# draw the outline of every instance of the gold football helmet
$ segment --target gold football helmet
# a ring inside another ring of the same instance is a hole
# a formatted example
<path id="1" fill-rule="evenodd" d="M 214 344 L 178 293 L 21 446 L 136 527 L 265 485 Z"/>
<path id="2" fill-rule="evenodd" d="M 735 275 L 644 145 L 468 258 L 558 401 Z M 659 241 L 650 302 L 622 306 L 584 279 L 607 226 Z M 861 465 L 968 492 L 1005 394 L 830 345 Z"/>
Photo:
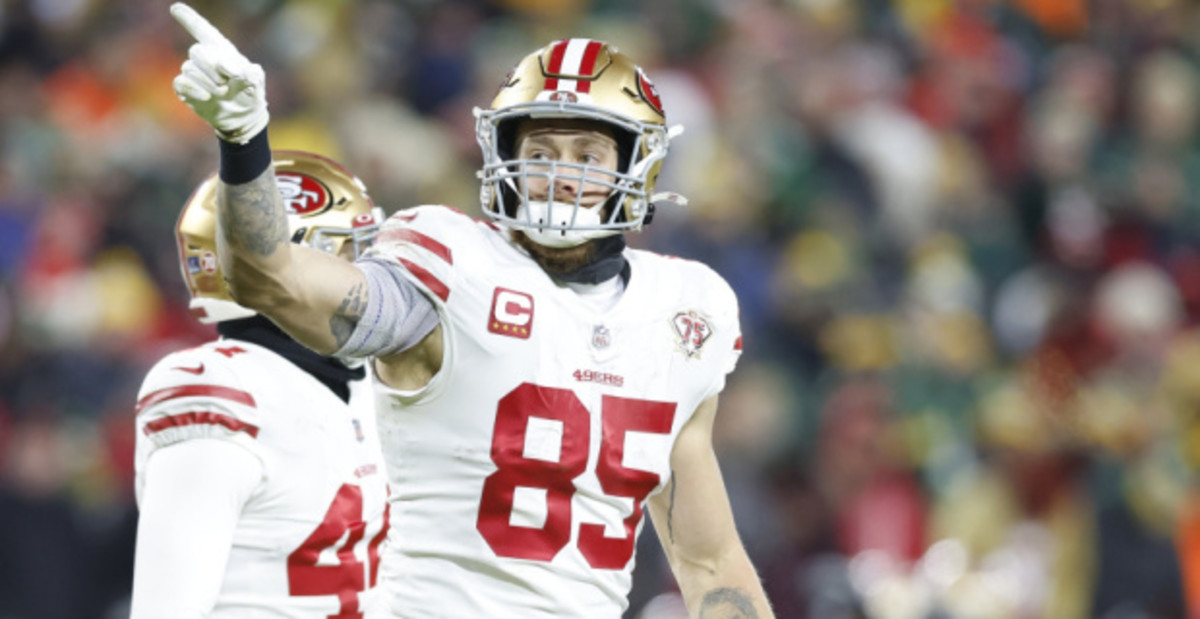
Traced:
<path id="1" fill-rule="evenodd" d="M 534 240 L 556 245 L 569 245 L 642 227 L 652 215 L 654 202 L 661 200 L 685 202 L 679 195 L 652 193 L 671 138 L 682 132 L 682 127 L 666 127 L 663 106 L 655 87 L 639 66 L 611 45 L 597 40 L 573 38 L 555 41 L 525 57 L 508 75 L 488 110 L 476 108 L 476 137 L 484 156 L 480 173 L 482 210 L 497 222 L 526 231 Z M 618 145 L 619 169 L 612 172 L 598 170 L 583 164 L 517 158 L 515 140 L 517 123 L 524 119 L 579 119 L 601 123 L 612 129 Z M 558 202 L 534 205 L 529 200 L 527 178 L 542 177 L 548 180 L 552 197 L 555 179 L 598 184 L 612 189 L 599 213 L 584 213 L 581 191 L 573 204 Z"/>
<path id="2" fill-rule="evenodd" d="M 361 181 L 335 161 L 315 154 L 299 151 L 273 150 L 273 163 L 278 187 L 286 210 L 291 241 L 336 255 L 348 255 L 351 249 L 355 258 L 371 243 L 384 219 L 383 211 L 373 203 Z M 191 296 L 189 308 L 194 317 L 205 324 L 254 316 L 254 312 L 235 303 L 230 295 L 217 258 L 216 226 L 217 220 L 217 174 L 214 173 L 199 185 L 185 204 L 177 222 L 176 235 L 182 274 Z"/>

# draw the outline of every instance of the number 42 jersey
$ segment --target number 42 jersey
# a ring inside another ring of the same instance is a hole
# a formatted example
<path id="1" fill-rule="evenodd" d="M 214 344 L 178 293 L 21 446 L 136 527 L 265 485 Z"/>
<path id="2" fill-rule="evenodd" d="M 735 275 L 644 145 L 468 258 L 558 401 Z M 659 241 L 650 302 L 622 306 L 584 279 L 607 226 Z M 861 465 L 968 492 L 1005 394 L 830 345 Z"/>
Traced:
<path id="1" fill-rule="evenodd" d="M 292 618 L 359 617 L 375 600 L 381 549 L 386 537 L 387 483 L 375 428 L 372 378 L 348 381 L 348 402 L 289 360 L 266 347 L 236 339 L 223 339 L 163 357 L 147 375 L 138 397 L 136 465 L 138 498 L 141 503 L 148 470 L 156 453 L 185 442 L 204 440 L 228 441 L 245 449 L 261 463 L 261 479 L 240 508 L 223 574 L 195 574 L 197 580 L 213 580 L 214 599 L 204 617 L 283 617 Z M 149 570 L 188 571 L 188 565 L 137 566 Z M 176 589 L 164 603 L 180 604 L 185 595 Z M 171 587 L 204 587 L 194 582 L 181 582 Z M 179 607 L 171 616 L 184 616 Z"/>
<path id="2" fill-rule="evenodd" d="M 509 241 L 508 230 L 444 207 L 424 206 L 400 211 L 389 220 L 366 259 L 389 264 L 424 291 L 438 309 L 444 338 L 443 368 L 424 389 L 405 393 L 377 384 L 379 429 L 392 487 L 392 540 L 384 561 L 382 578 L 392 617 L 619 617 L 627 605 L 636 537 L 644 524 L 643 502 L 670 482 L 670 456 L 676 437 L 701 402 L 721 390 L 741 351 L 736 298 L 724 280 L 701 263 L 625 249 L 630 275 L 625 291 L 610 309 L 598 311 L 573 290 L 553 281 L 525 252 Z"/>

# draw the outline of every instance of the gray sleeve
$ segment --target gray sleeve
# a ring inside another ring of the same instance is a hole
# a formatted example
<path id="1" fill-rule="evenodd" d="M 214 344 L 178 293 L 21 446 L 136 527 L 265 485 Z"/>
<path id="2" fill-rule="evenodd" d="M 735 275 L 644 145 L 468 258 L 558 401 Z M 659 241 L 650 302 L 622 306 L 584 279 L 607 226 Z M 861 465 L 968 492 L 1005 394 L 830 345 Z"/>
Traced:
<path id="1" fill-rule="evenodd" d="M 358 322 L 345 345 L 333 354 L 338 357 L 343 358 L 379 357 L 404 351 L 418 343 L 437 326 L 439 319 L 436 309 L 429 299 L 392 264 L 367 258 L 354 263 L 363 273 L 367 282 L 367 303 L 362 317 Z"/>

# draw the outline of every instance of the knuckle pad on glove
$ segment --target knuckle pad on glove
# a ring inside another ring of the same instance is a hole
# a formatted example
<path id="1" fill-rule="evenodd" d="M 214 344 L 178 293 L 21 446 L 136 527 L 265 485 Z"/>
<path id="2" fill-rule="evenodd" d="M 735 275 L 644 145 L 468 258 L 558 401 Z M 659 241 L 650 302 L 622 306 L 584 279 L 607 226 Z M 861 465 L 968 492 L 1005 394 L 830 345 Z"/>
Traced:
<path id="1" fill-rule="evenodd" d="M 247 78 L 253 83 L 257 85 L 262 85 L 265 81 L 265 72 L 260 64 L 252 63 L 248 67 L 246 73 Z"/>
<path id="2" fill-rule="evenodd" d="M 189 61 L 182 66 L 181 71 L 181 75 L 186 77 L 193 82 L 196 86 L 214 94 L 222 94 L 226 89 L 226 87 L 213 81 L 210 76 Z"/>
<path id="3" fill-rule="evenodd" d="M 198 85 L 190 78 L 184 75 L 180 75 L 175 78 L 173 85 L 175 91 L 184 101 L 190 105 L 194 102 L 205 102 L 211 99 L 211 94 L 206 90 Z"/>
<path id="4" fill-rule="evenodd" d="M 197 69 L 207 76 L 209 80 L 215 84 L 221 84 L 226 80 L 219 69 L 219 57 L 211 47 L 198 44 L 193 46 L 192 50 L 189 55 L 192 63 Z"/>

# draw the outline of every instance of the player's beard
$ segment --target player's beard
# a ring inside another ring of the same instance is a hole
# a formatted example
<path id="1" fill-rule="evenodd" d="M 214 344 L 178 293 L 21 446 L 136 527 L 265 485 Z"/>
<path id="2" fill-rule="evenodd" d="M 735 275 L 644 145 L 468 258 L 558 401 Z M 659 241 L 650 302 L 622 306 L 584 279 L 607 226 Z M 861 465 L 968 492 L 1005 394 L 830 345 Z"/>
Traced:
<path id="1" fill-rule="evenodd" d="M 550 275 L 559 277 L 576 272 L 590 264 L 596 259 L 596 239 L 589 240 L 579 245 L 559 248 L 546 246 L 536 243 L 520 230 L 511 230 L 512 241 L 527 251 L 537 264 Z"/>

